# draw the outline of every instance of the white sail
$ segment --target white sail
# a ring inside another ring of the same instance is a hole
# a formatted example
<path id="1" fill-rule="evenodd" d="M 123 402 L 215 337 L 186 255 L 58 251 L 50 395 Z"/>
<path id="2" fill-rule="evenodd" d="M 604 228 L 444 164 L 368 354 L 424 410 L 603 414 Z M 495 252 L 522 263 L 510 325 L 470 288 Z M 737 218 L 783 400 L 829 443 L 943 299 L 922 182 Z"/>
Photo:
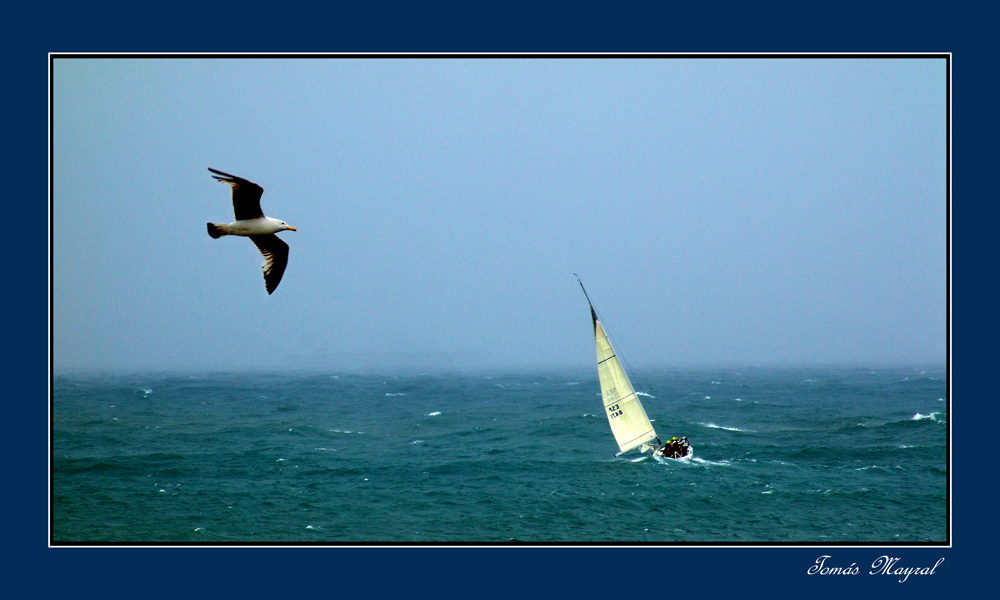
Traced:
<path id="1" fill-rule="evenodd" d="M 620 455 L 658 437 L 626 374 L 615 353 L 614 349 L 594 311 L 591 306 L 596 341 L 598 370 L 605 412 L 620 450 Z"/>

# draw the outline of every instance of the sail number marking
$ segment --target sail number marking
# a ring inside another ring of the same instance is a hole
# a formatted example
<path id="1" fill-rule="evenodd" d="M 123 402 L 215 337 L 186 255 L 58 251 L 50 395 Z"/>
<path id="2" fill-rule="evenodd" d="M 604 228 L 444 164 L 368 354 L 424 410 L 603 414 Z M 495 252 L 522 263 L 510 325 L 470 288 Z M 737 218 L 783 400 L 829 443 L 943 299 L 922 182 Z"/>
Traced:
<path id="1" fill-rule="evenodd" d="M 614 405 L 606 407 L 609 413 L 609 418 L 612 419 L 616 418 L 622 415 L 623 413 L 618 404 L 614 404 Z"/>

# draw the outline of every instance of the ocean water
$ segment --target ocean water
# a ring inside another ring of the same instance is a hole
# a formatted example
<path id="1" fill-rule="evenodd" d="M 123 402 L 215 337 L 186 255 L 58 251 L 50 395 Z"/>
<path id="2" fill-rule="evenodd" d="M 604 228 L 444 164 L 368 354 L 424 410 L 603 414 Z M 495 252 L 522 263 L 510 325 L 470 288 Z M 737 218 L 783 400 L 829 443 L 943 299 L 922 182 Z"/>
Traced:
<path id="1" fill-rule="evenodd" d="M 851 368 L 656 370 L 635 383 L 660 438 L 687 435 L 695 449 L 692 461 L 670 461 L 632 453 L 619 457 L 602 409 L 596 370 L 502 373 L 364 375 L 352 373 L 57 375 L 52 382 L 51 541 L 54 545 L 127 544 L 187 545 L 286 544 L 623 544 L 943 544 L 948 542 L 948 454 L 947 375 L 944 368 Z"/>

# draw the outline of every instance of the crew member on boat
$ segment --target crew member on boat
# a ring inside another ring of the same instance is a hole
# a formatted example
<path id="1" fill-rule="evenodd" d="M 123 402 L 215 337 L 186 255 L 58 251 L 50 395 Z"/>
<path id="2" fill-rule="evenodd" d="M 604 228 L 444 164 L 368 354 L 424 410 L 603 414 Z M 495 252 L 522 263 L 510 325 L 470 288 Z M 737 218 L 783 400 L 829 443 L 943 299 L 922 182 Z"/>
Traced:
<path id="1" fill-rule="evenodd" d="M 689 450 L 689 443 L 686 437 L 678 438 L 675 436 L 670 439 L 666 444 L 662 446 L 660 454 L 667 458 L 680 458 L 686 456 Z"/>

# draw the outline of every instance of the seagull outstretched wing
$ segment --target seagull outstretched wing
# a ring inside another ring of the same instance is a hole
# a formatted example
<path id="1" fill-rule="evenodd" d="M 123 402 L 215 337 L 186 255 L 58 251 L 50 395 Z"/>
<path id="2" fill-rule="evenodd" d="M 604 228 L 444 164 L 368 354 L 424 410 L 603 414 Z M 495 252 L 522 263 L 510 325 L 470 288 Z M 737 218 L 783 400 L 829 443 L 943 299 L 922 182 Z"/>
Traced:
<path id="1" fill-rule="evenodd" d="M 289 246 L 274 234 L 254 235 L 248 236 L 258 248 L 266 260 L 262 266 L 267 291 L 270 295 L 279 284 L 287 265 L 289 250 Z"/>
<path id="2" fill-rule="evenodd" d="M 264 216 L 260 206 L 260 201 L 263 191 L 259 185 L 242 178 L 209 168 L 212 173 L 217 173 L 212 177 L 231 186 L 233 203 L 236 220 L 242 220 L 258 218 Z"/>

